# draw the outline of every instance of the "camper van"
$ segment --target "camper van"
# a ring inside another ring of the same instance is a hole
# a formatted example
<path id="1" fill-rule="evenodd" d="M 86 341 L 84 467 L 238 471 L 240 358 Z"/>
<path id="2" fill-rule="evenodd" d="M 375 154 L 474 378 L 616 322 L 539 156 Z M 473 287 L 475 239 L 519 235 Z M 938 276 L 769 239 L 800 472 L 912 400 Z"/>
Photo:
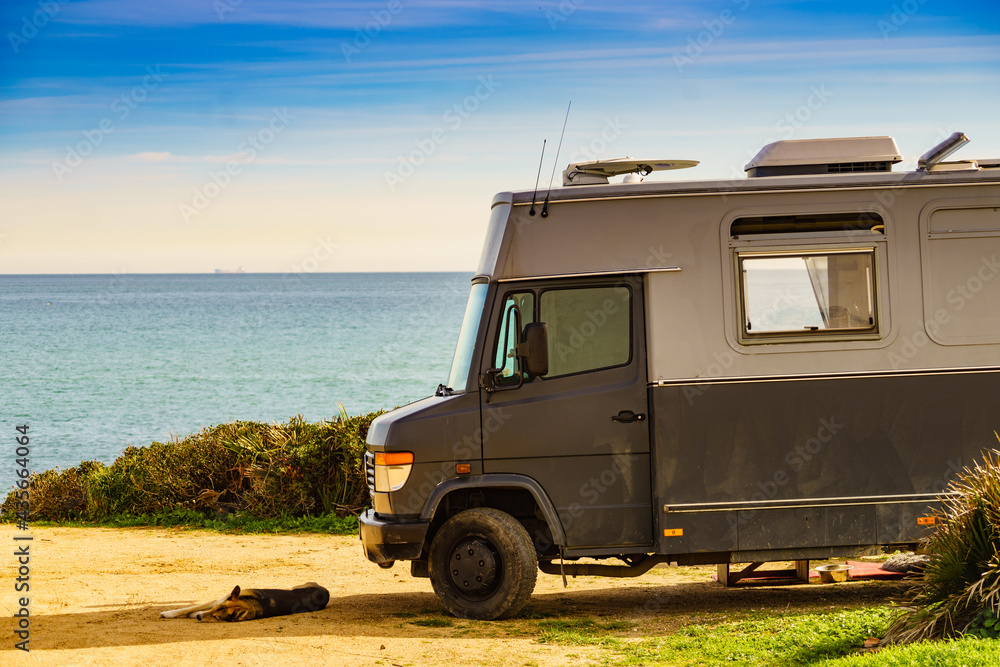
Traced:
<path id="1" fill-rule="evenodd" d="M 969 139 L 958 132 L 920 158 L 916 171 L 892 171 L 903 158 L 889 136 L 783 141 L 766 145 L 746 167 L 746 179 L 704 181 L 643 180 L 647 174 L 697 165 L 687 160 L 611 160 L 572 164 L 563 173 L 563 187 L 548 192 L 502 192 L 495 199 L 449 377 L 435 395 L 378 417 L 367 434 L 366 472 L 373 505 L 360 519 L 360 536 L 367 558 L 384 567 L 408 560 L 413 576 L 427 577 L 445 607 L 460 618 L 493 619 L 514 615 L 529 600 L 539 570 L 554 575 L 637 576 L 659 563 L 717 564 L 724 585 L 764 563 L 793 560 L 801 577 L 811 559 L 855 557 L 911 548 L 933 528 L 939 499 L 954 475 L 996 445 L 1000 425 L 1000 159 L 944 160 Z"/>

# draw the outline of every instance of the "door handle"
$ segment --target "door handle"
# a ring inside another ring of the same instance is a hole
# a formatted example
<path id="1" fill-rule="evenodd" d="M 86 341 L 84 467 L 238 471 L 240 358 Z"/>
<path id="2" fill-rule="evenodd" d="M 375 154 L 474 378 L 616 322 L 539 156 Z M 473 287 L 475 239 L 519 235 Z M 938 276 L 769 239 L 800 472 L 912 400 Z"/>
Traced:
<path id="1" fill-rule="evenodd" d="M 612 422 L 625 423 L 629 423 L 639 421 L 644 421 L 647 416 L 643 413 L 635 413 L 629 410 L 622 410 L 616 415 L 611 417 Z"/>

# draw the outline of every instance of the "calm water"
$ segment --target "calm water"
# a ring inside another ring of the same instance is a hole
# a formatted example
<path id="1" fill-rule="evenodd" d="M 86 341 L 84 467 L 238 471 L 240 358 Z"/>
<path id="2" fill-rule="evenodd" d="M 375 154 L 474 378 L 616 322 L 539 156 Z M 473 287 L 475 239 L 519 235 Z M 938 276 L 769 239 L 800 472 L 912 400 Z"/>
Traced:
<path id="1" fill-rule="evenodd" d="M 15 426 L 26 422 L 30 425 L 32 470 L 69 467 L 87 458 L 110 462 L 129 444 L 142 445 L 199 430 L 203 426 L 234 420 L 283 421 L 297 413 L 312 421 L 337 415 L 339 401 L 352 414 L 393 407 L 430 395 L 447 377 L 472 278 L 466 273 L 410 274 L 313 274 L 298 276 L 271 274 L 64 276 L 0 276 L 0 444 L 0 488 L 8 489 L 15 478 Z"/>

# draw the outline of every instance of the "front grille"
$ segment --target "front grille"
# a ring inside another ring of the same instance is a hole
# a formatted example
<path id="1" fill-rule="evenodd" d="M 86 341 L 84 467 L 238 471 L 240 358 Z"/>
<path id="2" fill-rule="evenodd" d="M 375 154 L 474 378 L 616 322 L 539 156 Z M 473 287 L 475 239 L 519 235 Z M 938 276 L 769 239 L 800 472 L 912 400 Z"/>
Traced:
<path id="1" fill-rule="evenodd" d="M 367 483 L 372 499 L 374 499 L 375 487 L 375 479 L 374 456 L 371 452 L 366 452 L 364 460 L 365 468 L 365 474 Z"/>

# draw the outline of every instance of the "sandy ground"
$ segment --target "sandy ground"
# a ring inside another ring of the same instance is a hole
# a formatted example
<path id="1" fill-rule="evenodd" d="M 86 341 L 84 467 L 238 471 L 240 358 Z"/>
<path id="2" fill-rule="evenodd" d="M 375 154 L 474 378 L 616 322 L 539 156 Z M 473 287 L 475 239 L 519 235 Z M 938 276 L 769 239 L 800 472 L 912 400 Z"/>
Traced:
<path id="1" fill-rule="evenodd" d="M 407 563 L 385 571 L 364 559 L 357 537 L 321 535 L 236 536 L 210 532 L 162 529 L 33 528 L 30 546 L 30 654 L 14 649 L 19 594 L 13 590 L 18 566 L 13 537 L 25 535 L 8 525 L 0 529 L 4 542 L 0 591 L 0 665 L 126 665 L 147 664 L 198 665 L 214 662 L 227 665 L 309 664 L 353 665 L 578 665 L 600 660 L 600 648 L 538 643 L 540 618 L 588 618 L 632 622 L 631 636 L 653 636 L 671 632 L 683 624 L 742 615 L 752 609 L 817 609 L 884 602 L 904 589 L 902 583 L 860 582 L 727 589 L 711 581 L 711 568 L 660 567 L 635 579 L 571 578 L 565 590 L 559 577 L 540 574 L 534 595 L 520 618 L 494 623 L 463 621 L 446 615 L 426 579 L 410 578 Z M 162 620 L 158 612 L 220 597 L 234 587 L 285 588 L 313 580 L 330 589 L 331 601 L 323 611 L 241 623 L 201 623 L 192 619 Z"/>

